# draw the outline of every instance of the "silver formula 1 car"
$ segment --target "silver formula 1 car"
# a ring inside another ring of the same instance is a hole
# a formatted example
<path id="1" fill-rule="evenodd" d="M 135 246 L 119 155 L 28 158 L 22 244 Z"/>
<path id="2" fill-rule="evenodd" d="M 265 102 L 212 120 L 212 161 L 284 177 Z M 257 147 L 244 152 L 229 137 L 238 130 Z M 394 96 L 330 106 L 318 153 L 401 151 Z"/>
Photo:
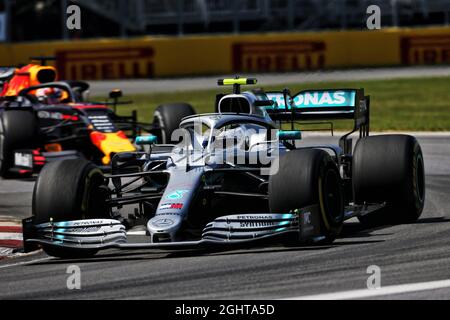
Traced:
<path id="1" fill-rule="evenodd" d="M 233 94 L 219 94 L 216 99 L 216 113 L 185 117 L 171 139 L 180 142 L 175 145 L 159 145 L 153 135 L 137 137 L 136 144 L 144 146 L 144 151 L 116 154 L 111 162 L 111 174 L 104 174 L 92 163 L 81 160 L 70 160 L 51 163 L 45 166 L 36 182 L 33 199 L 33 217 L 23 220 L 25 251 L 41 246 L 49 255 L 60 257 L 90 256 L 102 249 L 175 249 L 246 245 L 266 241 L 285 243 L 330 244 L 338 235 L 345 220 L 356 217 L 367 226 L 416 221 L 422 212 L 425 197 L 424 164 L 420 146 L 414 137 L 403 135 L 369 136 L 369 98 L 362 89 L 305 90 L 291 96 L 287 88 L 280 92 L 249 91 L 241 93 L 241 85 L 256 84 L 256 79 L 219 79 L 219 85 L 233 85 Z M 302 125 L 338 119 L 354 119 L 354 129 L 339 139 L 339 145 L 302 146 Z M 126 238 L 137 225 L 144 226 L 145 241 L 130 243 Z M 359 139 L 353 149 L 351 133 L 359 134 Z"/>

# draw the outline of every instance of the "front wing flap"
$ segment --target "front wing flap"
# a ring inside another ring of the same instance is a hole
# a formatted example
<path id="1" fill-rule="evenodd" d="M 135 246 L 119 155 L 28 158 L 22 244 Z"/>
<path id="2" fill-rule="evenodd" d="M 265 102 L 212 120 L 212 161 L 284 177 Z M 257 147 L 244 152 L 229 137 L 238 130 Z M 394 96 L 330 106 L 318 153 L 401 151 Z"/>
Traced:
<path id="1" fill-rule="evenodd" d="M 255 239 L 275 234 L 289 232 L 299 232 L 299 215 L 294 213 L 290 213 L 286 214 L 255 214 L 233 215 L 218 218 L 207 225 L 203 231 L 202 238 L 207 239 L 221 241 L 246 240 Z"/>
<path id="2" fill-rule="evenodd" d="M 50 222 L 39 224 L 34 224 L 34 218 L 23 219 L 23 229 L 24 247 L 25 253 L 36 249 L 36 244 L 83 248 L 89 249 L 100 248 L 114 244 L 126 242 L 127 239 L 125 227 L 119 221 L 111 219 L 95 219 L 57 222 Z"/>

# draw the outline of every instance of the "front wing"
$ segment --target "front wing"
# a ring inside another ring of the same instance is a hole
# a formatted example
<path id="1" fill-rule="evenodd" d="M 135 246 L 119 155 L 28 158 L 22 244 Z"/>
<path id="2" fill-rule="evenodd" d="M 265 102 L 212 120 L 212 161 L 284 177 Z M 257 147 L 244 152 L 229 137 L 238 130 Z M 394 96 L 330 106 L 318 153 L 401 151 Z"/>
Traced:
<path id="1" fill-rule="evenodd" d="M 203 231 L 201 239 L 194 241 L 166 242 L 154 243 L 147 242 L 137 243 L 128 243 L 127 238 L 127 233 L 124 226 L 118 220 L 106 219 L 97 219 L 57 222 L 51 222 L 35 225 L 32 218 L 24 219 L 23 224 L 24 241 L 26 252 L 34 250 L 40 245 L 46 247 L 86 250 L 119 249 L 123 250 L 140 249 L 157 249 L 166 250 L 195 249 L 241 245 L 267 241 L 274 242 L 278 239 L 289 236 L 294 236 L 299 242 L 320 239 L 320 230 L 317 206 L 311 206 L 294 212 L 283 214 L 274 214 L 270 213 L 231 215 L 218 218 L 207 224 Z"/>

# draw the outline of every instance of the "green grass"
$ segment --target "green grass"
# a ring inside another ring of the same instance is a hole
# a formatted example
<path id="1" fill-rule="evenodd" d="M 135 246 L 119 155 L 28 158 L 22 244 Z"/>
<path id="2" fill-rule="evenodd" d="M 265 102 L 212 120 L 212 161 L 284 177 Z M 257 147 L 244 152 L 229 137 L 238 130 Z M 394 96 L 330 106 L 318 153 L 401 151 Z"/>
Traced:
<path id="1" fill-rule="evenodd" d="M 386 80 L 328 82 L 301 84 L 291 84 L 272 86 L 263 86 L 267 90 L 280 90 L 284 87 L 288 87 L 294 93 L 302 89 L 331 88 L 365 88 L 365 93 L 371 95 L 371 130 L 376 131 L 399 130 L 424 131 L 450 131 L 450 77 L 437 77 L 433 78 Z M 140 121 L 150 122 L 154 110 L 158 105 L 171 102 L 186 102 L 192 104 L 198 113 L 213 112 L 214 108 L 215 94 L 221 91 L 225 92 L 230 89 L 222 87 L 214 90 L 184 91 L 165 93 L 155 93 L 126 96 L 135 102 L 131 105 L 120 107 L 120 114 L 127 114 L 133 109 L 137 109 Z M 337 121 L 334 127 L 338 129 L 346 129 L 350 126 L 349 122 Z"/>

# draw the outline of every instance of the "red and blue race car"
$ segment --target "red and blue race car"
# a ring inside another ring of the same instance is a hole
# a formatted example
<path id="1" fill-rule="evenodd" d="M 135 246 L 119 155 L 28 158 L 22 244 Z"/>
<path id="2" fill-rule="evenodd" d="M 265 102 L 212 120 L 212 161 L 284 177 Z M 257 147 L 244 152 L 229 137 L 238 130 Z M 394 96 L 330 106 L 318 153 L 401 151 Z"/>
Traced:
<path id="1" fill-rule="evenodd" d="M 0 69 L 0 79 L 2 87 L 0 97 L 0 176 L 5 178 L 10 177 L 26 177 L 40 170 L 46 163 L 58 160 L 82 157 L 104 167 L 108 166 L 113 155 L 120 152 L 132 152 L 137 150 L 131 141 L 143 132 L 148 132 L 158 137 L 160 143 L 169 143 L 172 131 L 177 128 L 182 118 L 196 113 L 189 104 L 172 104 L 162 105 L 157 108 L 152 123 L 142 123 L 137 121 L 137 112 L 133 111 L 130 116 L 119 116 L 115 111 L 122 94 L 120 90 L 110 91 L 109 102 L 104 103 L 88 102 L 84 100 L 90 85 L 82 81 L 58 81 L 58 72 L 53 66 L 30 64 L 20 68 L 10 67 Z"/>

